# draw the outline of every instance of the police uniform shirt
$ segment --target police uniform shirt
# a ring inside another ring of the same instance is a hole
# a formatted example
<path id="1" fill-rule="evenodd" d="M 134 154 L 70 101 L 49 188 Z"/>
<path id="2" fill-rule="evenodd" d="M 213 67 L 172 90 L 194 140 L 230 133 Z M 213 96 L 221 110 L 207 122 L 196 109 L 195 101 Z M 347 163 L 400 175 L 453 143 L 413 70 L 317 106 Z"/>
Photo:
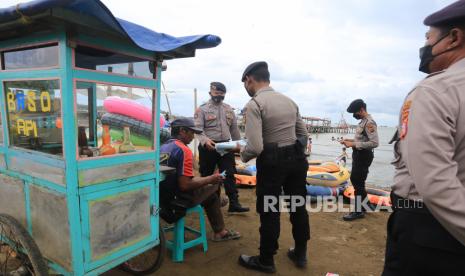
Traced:
<path id="1" fill-rule="evenodd" d="M 365 118 L 359 123 L 355 133 L 354 140 L 355 148 L 360 150 L 361 149 L 372 149 L 378 147 L 379 141 L 376 122 L 373 119 L 369 113 L 366 118 Z"/>
<path id="2" fill-rule="evenodd" d="M 297 138 L 304 138 L 300 141 L 308 141 L 308 134 L 305 125 L 300 116 L 298 107 L 291 99 L 284 95 L 277 92 L 271 87 L 267 87 L 259 90 L 250 101 L 246 104 L 246 120 L 245 133 L 247 140 L 247 145 L 241 150 L 241 158 L 244 163 L 260 155 L 263 150 L 264 144 L 276 143 L 280 147 L 295 144 Z"/>
<path id="3" fill-rule="evenodd" d="M 419 83 L 409 94 L 405 100 L 401 110 L 396 143 L 394 147 L 395 159 L 393 163 L 396 169 L 392 191 L 398 196 L 413 200 L 422 200 L 436 219 L 456 238 L 465 246 L 465 77 L 465 58 L 445 70 L 430 75 Z"/>
<path id="4" fill-rule="evenodd" d="M 232 139 L 233 141 L 241 139 L 236 117 L 232 108 L 230 105 L 223 103 L 216 103 L 210 100 L 198 108 L 195 113 L 195 125 L 203 130 L 203 134 L 197 134 L 197 137 L 203 146 L 208 138 L 214 141 L 226 141 Z"/>

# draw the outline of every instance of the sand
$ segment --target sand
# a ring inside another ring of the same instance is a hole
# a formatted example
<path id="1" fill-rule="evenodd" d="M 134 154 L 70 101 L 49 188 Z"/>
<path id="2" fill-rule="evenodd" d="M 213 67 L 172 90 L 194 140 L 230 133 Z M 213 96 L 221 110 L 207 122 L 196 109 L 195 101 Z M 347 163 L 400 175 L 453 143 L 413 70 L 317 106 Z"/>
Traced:
<path id="1" fill-rule="evenodd" d="M 328 272 L 337 273 L 344 276 L 380 275 L 383 269 L 386 233 L 386 224 L 389 213 L 385 212 L 367 214 L 365 219 L 352 222 L 344 222 L 341 218 L 344 213 L 319 213 L 310 213 L 311 235 L 308 251 L 309 255 L 309 264 L 306 270 L 297 269 L 288 259 L 286 255 L 287 249 L 293 245 L 289 215 L 284 213 L 281 217 L 281 234 L 279 242 L 280 248 L 275 258 L 277 270 L 276 275 L 324 275 Z M 164 275 L 168 276 L 181 275 L 264 275 L 242 268 L 237 262 L 239 254 L 257 254 L 258 250 L 259 235 L 258 231 L 259 219 L 254 209 L 255 203 L 255 189 L 240 189 L 240 197 L 242 204 L 251 207 L 252 211 L 244 215 L 227 215 L 227 207 L 224 208 L 226 226 L 240 232 L 243 236 L 240 240 L 217 243 L 210 241 L 208 251 L 204 254 L 200 246 L 186 251 L 184 263 L 172 263 L 169 250 L 161 269 L 153 275 Z M 104 275 L 127 275 L 115 269 Z M 208 233 L 211 237 L 211 230 L 208 224 Z"/>

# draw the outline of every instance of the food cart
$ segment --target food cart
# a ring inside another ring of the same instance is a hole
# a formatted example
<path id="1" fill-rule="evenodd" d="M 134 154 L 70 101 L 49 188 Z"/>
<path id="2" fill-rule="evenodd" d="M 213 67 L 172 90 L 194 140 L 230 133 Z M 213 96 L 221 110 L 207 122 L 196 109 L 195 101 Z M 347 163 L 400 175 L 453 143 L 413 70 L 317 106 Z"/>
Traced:
<path id="1" fill-rule="evenodd" d="M 115 17 L 99 0 L 37 0 L 0 10 L 0 102 L 1 106 L 0 135 L 0 275 L 45 275 L 49 273 L 68 275 L 97 275 L 123 264 L 125 269 L 132 270 L 131 260 L 156 248 L 161 254 L 158 208 L 158 184 L 163 175 L 159 165 L 160 101 L 162 65 L 163 60 L 195 56 L 196 49 L 215 47 L 221 42 L 219 37 L 211 35 L 172 37 Z M 140 262 L 151 262 L 152 272 L 160 263 L 160 256 Z M 136 135 L 138 130 L 145 135 L 136 142 L 129 137 Z M 120 123 L 110 124 L 116 116 Z M 145 114 L 148 107 L 151 111 L 149 118 Z M 129 108 L 124 101 L 132 103 Z"/>

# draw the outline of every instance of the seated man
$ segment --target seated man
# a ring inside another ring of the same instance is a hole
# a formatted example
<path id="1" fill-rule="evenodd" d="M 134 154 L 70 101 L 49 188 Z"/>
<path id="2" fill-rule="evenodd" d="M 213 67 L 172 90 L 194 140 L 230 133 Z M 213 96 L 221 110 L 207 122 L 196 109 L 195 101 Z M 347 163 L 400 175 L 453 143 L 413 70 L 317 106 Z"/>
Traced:
<path id="1" fill-rule="evenodd" d="M 213 241 L 222 241 L 241 238 L 239 233 L 225 228 L 224 222 L 218 190 L 221 183 L 224 177 L 217 173 L 204 177 L 194 177 L 193 170 L 193 159 L 192 152 L 187 145 L 194 139 L 194 133 L 201 133 L 202 131 L 196 128 L 193 120 L 188 118 L 180 118 L 171 122 L 171 139 L 161 146 L 160 153 L 160 164 L 176 168 L 176 173 L 167 176 L 165 180 L 160 183 L 160 216 L 169 223 L 173 223 L 184 216 L 187 209 L 196 205 L 201 204 L 205 210 L 209 221 L 214 232 Z"/>

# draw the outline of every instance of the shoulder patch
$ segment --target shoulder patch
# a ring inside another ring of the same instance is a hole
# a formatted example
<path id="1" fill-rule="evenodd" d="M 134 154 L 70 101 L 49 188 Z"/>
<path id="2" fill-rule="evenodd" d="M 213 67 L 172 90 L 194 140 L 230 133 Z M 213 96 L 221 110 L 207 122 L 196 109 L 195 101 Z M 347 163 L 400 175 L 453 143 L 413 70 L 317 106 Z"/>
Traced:
<path id="1" fill-rule="evenodd" d="M 401 128 L 400 137 L 399 137 L 401 140 L 405 138 L 407 134 L 408 130 L 408 122 L 411 105 L 412 105 L 412 101 L 410 100 L 406 100 L 408 101 L 405 101 L 402 107 L 401 116 Z"/>
<path id="2" fill-rule="evenodd" d="M 370 122 L 368 123 L 367 123 L 366 127 L 369 133 L 374 133 L 376 130 L 376 124 L 372 123 L 374 122 Z"/>

